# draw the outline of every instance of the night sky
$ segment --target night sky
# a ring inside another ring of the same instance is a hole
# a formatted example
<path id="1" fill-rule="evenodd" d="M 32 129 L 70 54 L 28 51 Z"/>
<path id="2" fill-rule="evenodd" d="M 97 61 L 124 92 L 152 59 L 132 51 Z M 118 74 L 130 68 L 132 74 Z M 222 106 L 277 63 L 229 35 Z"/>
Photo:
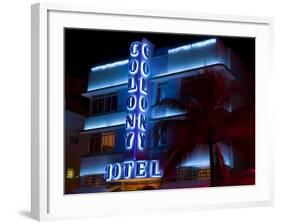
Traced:
<path id="1" fill-rule="evenodd" d="M 87 88 L 88 77 L 90 70 L 94 65 L 112 62 L 117 60 L 129 58 L 129 47 L 132 42 L 145 38 L 152 42 L 156 47 L 156 49 L 170 47 L 175 47 L 214 37 L 215 36 L 210 36 L 179 34 L 134 32 L 122 31 L 118 31 L 92 30 L 67 28 L 64 36 L 65 40 L 65 103 L 66 109 L 80 114 L 87 115 L 89 112 L 89 100 L 81 96 L 81 93 L 86 92 Z M 255 40 L 251 38 L 223 37 L 219 37 L 225 46 L 230 48 L 235 52 L 251 73 L 253 76 L 255 73 Z"/>
<path id="2" fill-rule="evenodd" d="M 181 34 L 155 33 L 144 33 L 121 31 L 87 30 L 86 29 L 65 29 L 65 74 L 69 76 L 75 77 L 87 83 L 88 75 L 91 68 L 92 67 L 97 64 L 101 64 L 121 59 L 128 58 L 129 52 L 129 47 L 131 42 L 145 38 L 152 42 L 156 47 L 158 49 L 164 47 L 174 47 L 210 38 L 213 36 L 204 36 Z M 252 38 L 221 37 L 220 38 L 226 47 L 230 47 L 238 56 L 250 71 L 254 74 L 255 66 L 255 40 Z"/>

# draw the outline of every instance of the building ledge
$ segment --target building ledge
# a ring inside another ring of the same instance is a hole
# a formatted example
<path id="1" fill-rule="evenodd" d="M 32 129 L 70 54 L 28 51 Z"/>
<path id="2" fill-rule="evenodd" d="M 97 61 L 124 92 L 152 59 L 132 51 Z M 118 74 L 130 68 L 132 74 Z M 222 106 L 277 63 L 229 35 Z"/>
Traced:
<path id="1" fill-rule="evenodd" d="M 93 130 L 106 128 L 111 127 L 115 127 L 125 125 L 125 121 L 127 113 L 126 111 L 121 111 L 123 112 L 117 112 L 99 115 L 91 116 L 85 119 L 84 130 L 84 131 L 88 131 Z"/>

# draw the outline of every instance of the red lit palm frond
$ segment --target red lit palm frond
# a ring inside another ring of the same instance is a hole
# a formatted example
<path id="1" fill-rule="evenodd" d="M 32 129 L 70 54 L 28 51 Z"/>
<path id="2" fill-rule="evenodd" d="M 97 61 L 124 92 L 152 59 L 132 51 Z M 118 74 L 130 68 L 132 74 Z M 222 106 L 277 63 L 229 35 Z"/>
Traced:
<path id="1" fill-rule="evenodd" d="M 189 94 L 181 99 L 179 104 L 187 113 L 185 121 L 176 123 L 176 144 L 167 151 L 163 164 L 165 164 L 165 170 L 167 173 L 183 161 L 197 144 L 204 144 L 213 145 L 219 142 L 231 142 L 238 150 L 247 151 L 254 151 L 254 118 L 253 81 L 251 80 L 246 83 L 240 83 L 236 80 L 228 78 L 223 74 L 212 70 L 206 70 L 205 73 L 197 76 L 188 80 L 188 85 L 184 86 L 184 91 Z M 230 99 L 238 105 L 233 111 L 229 106 Z"/>

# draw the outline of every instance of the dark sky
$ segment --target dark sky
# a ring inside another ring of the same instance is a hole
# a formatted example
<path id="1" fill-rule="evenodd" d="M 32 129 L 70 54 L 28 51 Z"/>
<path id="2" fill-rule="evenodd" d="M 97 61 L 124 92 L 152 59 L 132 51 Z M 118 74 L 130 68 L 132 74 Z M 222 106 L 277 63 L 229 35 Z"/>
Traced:
<path id="1" fill-rule="evenodd" d="M 128 57 L 130 44 L 134 41 L 146 38 L 154 44 L 157 48 L 178 46 L 192 42 L 210 38 L 212 36 L 199 36 L 183 34 L 153 33 L 144 33 L 121 31 L 87 30 L 86 29 L 65 29 L 65 75 L 78 78 L 86 85 L 89 71 L 93 65 L 117 60 Z M 220 37 L 225 46 L 232 48 L 241 60 L 252 73 L 254 73 L 255 63 L 255 40 L 252 38 Z"/>

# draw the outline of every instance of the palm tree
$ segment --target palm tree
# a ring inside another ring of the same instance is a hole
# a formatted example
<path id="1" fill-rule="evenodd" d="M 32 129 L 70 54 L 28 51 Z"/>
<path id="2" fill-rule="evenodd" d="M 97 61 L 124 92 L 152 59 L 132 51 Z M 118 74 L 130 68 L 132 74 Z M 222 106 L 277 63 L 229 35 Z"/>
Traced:
<path id="1" fill-rule="evenodd" d="M 182 91 L 187 92 L 187 96 L 182 99 L 178 104 L 187 112 L 185 119 L 180 121 L 174 121 L 169 124 L 175 127 L 177 135 L 176 140 L 174 145 L 168 149 L 163 161 L 164 169 L 164 178 L 168 178 L 177 165 L 187 158 L 196 146 L 200 144 L 208 145 L 210 162 L 210 186 L 239 184 L 239 179 L 231 178 L 227 178 L 226 173 L 223 173 L 224 163 L 224 159 L 221 152 L 219 143 L 223 142 L 231 144 L 234 149 L 245 154 L 243 158 L 245 161 L 240 163 L 255 169 L 254 152 L 254 132 L 255 128 L 254 103 L 255 105 L 253 90 L 249 84 L 254 81 L 250 79 L 241 84 L 241 80 L 234 79 L 214 70 L 207 70 L 205 73 L 190 79 Z M 232 98 L 240 105 L 232 111 L 229 104 Z"/>

